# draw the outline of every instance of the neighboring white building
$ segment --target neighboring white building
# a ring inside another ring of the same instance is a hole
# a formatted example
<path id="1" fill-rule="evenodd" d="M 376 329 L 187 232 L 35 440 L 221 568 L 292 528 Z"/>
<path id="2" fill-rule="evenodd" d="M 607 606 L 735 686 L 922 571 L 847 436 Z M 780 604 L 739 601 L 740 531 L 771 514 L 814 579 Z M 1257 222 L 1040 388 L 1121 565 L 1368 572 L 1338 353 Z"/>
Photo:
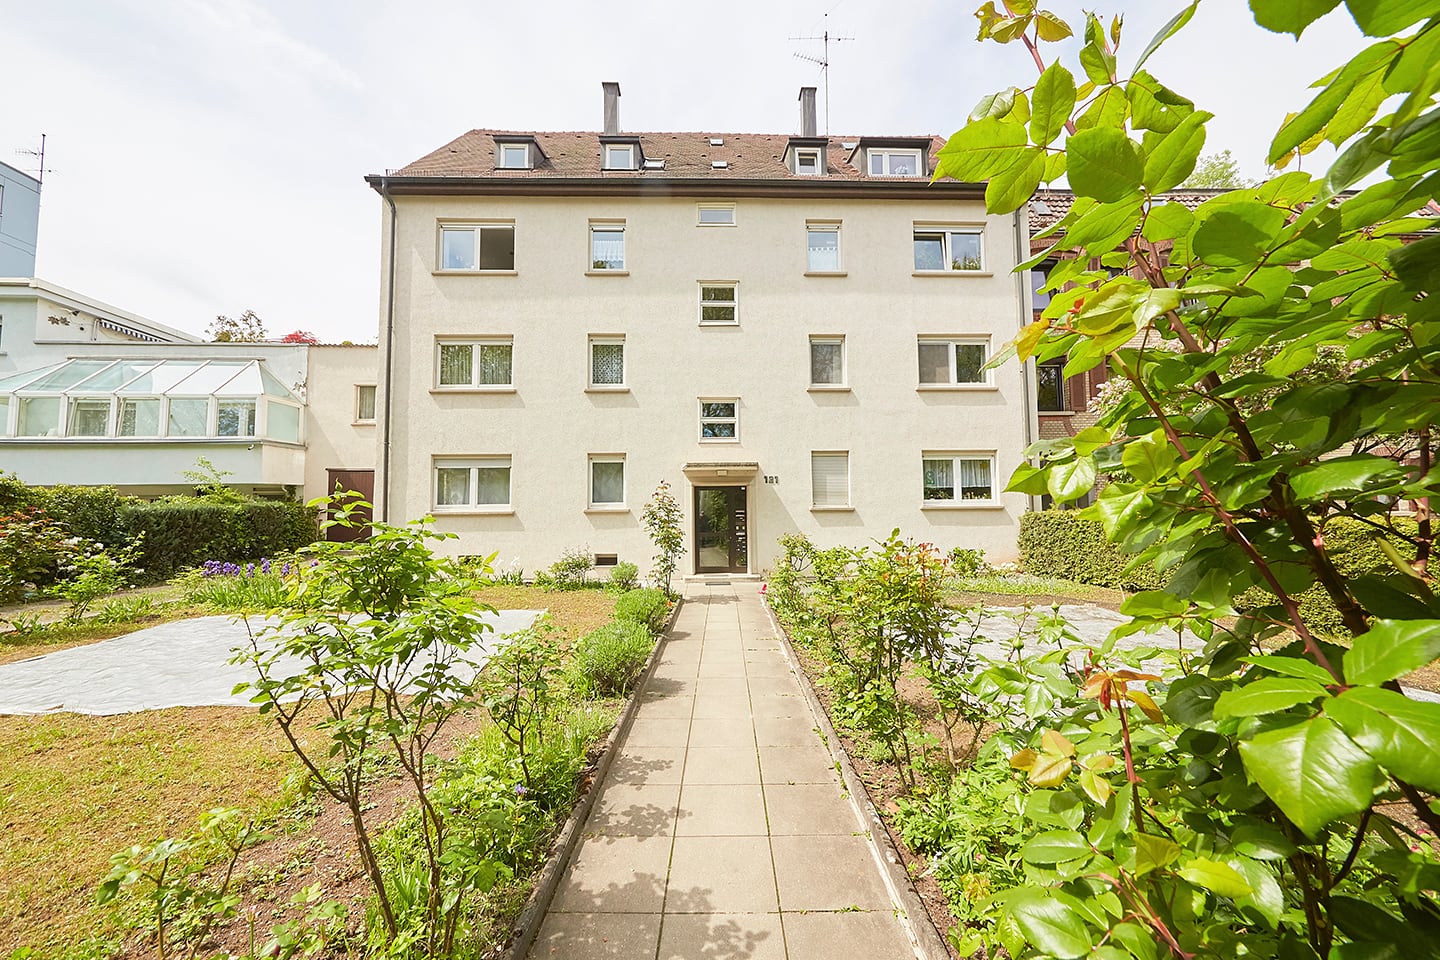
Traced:
<path id="1" fill-rule="evenodd" d="M 942 547 L 975 547 L 997 560 L 1012 559 L 1027 497 L 1001 491 L 1035 431 L 1032 372 L 1015 362 L 985 371 L 984 363 L 1030 319 L 1029 294 L 1012 268 L 1029 245 L 1024 216 L 988 217 L 981 185 L 929 180 L 941 140 L 933 137 L 819 137 L 815 132 L 813 88 L 803 89 L 801 136 L 718 133 L 622 133 L 618 124 L 618 85 L 606 84 L 604 133 L 538 133 L 474 130 L 399 170 L 366 178 L 383 199 L 378 509 L 393 522 L 433 513 L 440 528 L 461 535 L 447 549 L 462 555 L 491 553 L 534 572 L 570 549 L 586 548 L 602 566 L 619 558 L 645 566 L 654 552 L 639 517 L 657 483 L 666 480 L 685 509 L 688 547 L 681 573 L 759 573 L 773 564 L 781 534 L 800 531 L 821 544 L 860 543 L 899 530 Z"/>

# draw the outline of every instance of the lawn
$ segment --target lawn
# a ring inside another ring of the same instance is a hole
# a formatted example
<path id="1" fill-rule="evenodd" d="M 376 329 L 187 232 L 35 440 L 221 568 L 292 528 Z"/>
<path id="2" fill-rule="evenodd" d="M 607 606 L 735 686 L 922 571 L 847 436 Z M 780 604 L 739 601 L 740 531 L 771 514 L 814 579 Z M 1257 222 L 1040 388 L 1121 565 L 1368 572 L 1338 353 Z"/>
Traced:
<path id="1" fill-rule="evenodd" d="M 37 947 L 39 957 L 70 955 L 88 940 L 113 937 L 123 932 L 115 915 L 94 905 L 95 890 L 114 852 L 192 830 L 200 813 L 218 806 L 236 806 L 259 818 L 271 817 L 287 803 L 281 785 L 297 767 L 277 731 L 248 708 L 179 708 L 108 717 L 61 714 L 28 717 L 0 716 L 0 752 L 8 761 L 0 772 L 0 945 Z M 610 620 L 615 595 L 600 591 L 548 592 L 529 587 L 497 586 L 484 589 L 479 597 L 500 608 L 548 608 L 564 635 L 571 639 Z"/>

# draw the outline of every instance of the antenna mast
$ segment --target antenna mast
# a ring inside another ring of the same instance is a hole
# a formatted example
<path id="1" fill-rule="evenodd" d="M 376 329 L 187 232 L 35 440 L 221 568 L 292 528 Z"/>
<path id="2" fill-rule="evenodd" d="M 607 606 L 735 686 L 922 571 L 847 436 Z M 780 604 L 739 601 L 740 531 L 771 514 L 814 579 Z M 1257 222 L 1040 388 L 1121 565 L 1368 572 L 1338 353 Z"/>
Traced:
<path id="1" fill-rule="evenodd" d="M 822 54 L 819 58 L 799 53 L 794 54 L 795 58 L 816 64 L 821 68 L 825 97 L 825 133 L 828 138 L 830 131 L 828 73 L 830 62 L 828 48 L 830 42 L 852 41 L 856 38 L 849 36 L 833 36 L 828 29 L 828 12 L 824 16 L 824 29 L 821 35 L 793 36 L 788 39 L 795 41 L 822 41 Z"/>
<path id="2" fill-rule="evenodd" d="M 43 188 L 43 180 L 47 169 L 45 165 L 46 135 L 42 133 L 41 138 L 40 146 L 38 150 L 18 150 L 16 154 L 37 158 L 38 164 L 37 177 L 37 182 L 40 188 Z"/>

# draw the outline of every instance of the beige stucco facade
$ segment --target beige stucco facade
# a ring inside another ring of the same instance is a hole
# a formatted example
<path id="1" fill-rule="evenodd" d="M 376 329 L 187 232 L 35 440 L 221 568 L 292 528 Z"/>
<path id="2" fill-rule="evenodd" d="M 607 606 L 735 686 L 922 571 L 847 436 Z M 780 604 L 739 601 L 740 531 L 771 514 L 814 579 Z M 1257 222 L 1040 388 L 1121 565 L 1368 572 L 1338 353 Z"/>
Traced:
<path id="1" fill-rule="evenodd" d="M 699 226 L 696 209 L 705 196 L 396 196 L 393 355 L 385 355 L 389 284 L 382 289 L 381 344 L 381 449 L 377 495 L 392 522 L 434 513 L 438 528 L 460 534 L 445 547 L 460 555 L 498 553 L 498 564 L 535 572 L 576 547 L 647 567 L 653 551 L 639 517 L 657 483 L 668 480 L 685 513 L 687 551 L 679 573 L 695 572 L 695 485 L 744 485 L 749 572 L 762 573 L 774 564 L 780 535 L 799 531 L 823 545 L 864 543 L 894 530 L 942 546 L 980 548 L 996 562 L 1015 558 L 1018 524 L 1030 498 L 1001 492 L 1036 428 L 1030 374 L 1014 360 L 990 372 L 986 385 L 921 386 L 916 353 L 921 338 L 980 339 L 997 352 L 1029 318 L 1028 298 L 1017 275 L 1017 219 L 985 216 L 982 201 L 935 192 L 935 199 L 846 198 L 817 189 L 814 197 L 728 197 L 735 207 L 734 226 Z M 466 337 L 512 338 L 512 384 L 496 388 L 458 389 L 438 385 L 438 341 Z M 441 223 L 514 223 L 514 270 L 492 273 L 438 271 Z M 504 463 L 510 464 L 510 503 L 482 509 L 437 504 L 436 463 Z M 993 459 L 991 498 L 927 504 L 922 493 L 922 459 L 931 453 Z M 983 229 L 983 269 L 917 274 L 912 244 L 917 225 Z M 812 453 L 848 453 L 848 507 L 814 507 Z M 590 337 L 624 338 L 625 389 L 589 389 Z M 624 506 L 592 509 L 589 463 L 593 457 L 624 457 Z M 824 221 L 840 228 L 840 272 L 807 275 L 807 223 Z M 624 271 L 590 271 L 589 228 L 595 221 L 624 225 Z M 811 385 L 810 338 L 844 337 L 844 387 Z M 738 440 L 700 440 L 700 399 L 738 401 Z M 738 323 L 701 325 L 700 286 L 706 281 L 735 283 Z M 382 264 L 389 256 L 390 213 L 383 203 Z"/>
<path id="2" fill-rule="evenodd" d="M 329 483 L 332 473 L 374 471 L 376 455 L 376 424 L 373 417 L 364 419 L 357 394 L 361 387 L 374 387 L 377 381 L 377 348 L 373 345 L 322 345 L 308 347 L 308 366 L 303 497 L 307 500 L 330 494 Z"/>

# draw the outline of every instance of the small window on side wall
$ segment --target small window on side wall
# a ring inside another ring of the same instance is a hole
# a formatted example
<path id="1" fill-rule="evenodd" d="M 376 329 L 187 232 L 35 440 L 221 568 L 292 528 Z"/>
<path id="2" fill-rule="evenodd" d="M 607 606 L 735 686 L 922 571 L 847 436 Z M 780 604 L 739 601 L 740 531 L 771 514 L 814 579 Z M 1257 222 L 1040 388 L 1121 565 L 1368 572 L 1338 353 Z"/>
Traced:
<path id="1" fill-rule="evenodd" d="M 590 270 L 598 272 L 626 270 L 625 243 L 625 223 L 618 222 L 592 222 L 590 229 Z"/>
<path id="2" fill-rule="evenodd" d="M 697 206 L 697 224 L 701 226 L 734 226 L 736 222 L 736 208 L 734 203 L 702 203 Z"/>
<path id="3" fill-rule="evenodd" d="M 377 387 L 373 385 L 356 385 L 356 405 L 355 420 L 362 422 L 373 422 L 376 417 L 376 397 Z"/>
<path id="4" fill-rule="evenodd" d="M 807 223 L 807 273 L 836 273 L 842 271 L 840 251 L 840 226 L 834 223 Z"/>
<path id="5" fill-rule="evenodd" d="M 508 338 L 470 341 L 440 341 L 437 345 L 437 387 L 441 389 L 483 389 L 508 388 L 513 385 L 513 343 Z"/>
<path id="6" fill-rule="evenodd" d="M 844 337 L 811 337 L 810 342 L 810 382 L 812 387 L 843 387 L 845 383 L 844 349 L 845 343 Z"/>
<path id="7" fill-rule="evenodd" d="M 850 506 L 850 486 L 848 452 L 812 452 L 812 506 L 819 508 L 843 508 Z"/>

